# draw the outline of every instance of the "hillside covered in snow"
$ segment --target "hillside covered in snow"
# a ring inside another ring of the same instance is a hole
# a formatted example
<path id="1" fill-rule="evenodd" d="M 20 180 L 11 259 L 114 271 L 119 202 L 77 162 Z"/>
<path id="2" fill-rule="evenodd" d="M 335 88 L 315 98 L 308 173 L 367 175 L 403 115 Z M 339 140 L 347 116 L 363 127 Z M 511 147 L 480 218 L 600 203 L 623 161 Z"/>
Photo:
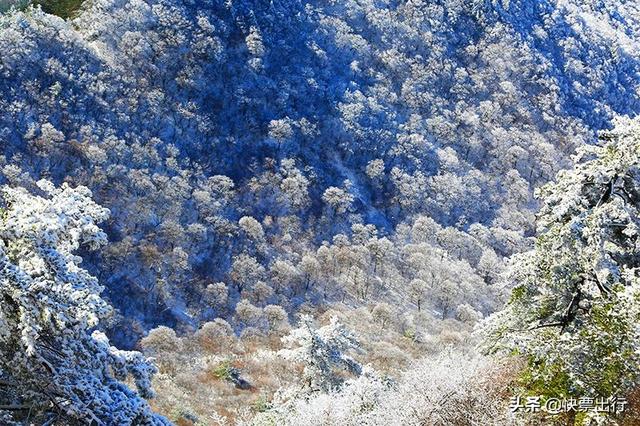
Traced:
<path id="1" fill-rule="evenodd" d="M 632 397 L 640 381 L 633 367 L 640 321 L 633 306 L 640 265 L 637 209 L 640 203 L 639 125 L 633 120 L 640 110 L 640 4 L 634 1 L 562 0 L 307 0 L 87 0 L 13 7 L 0 3 L 0 85 L 0 238 L 0 295 L 10 308 L 0 307 L 0 419 L 27 425 L 30 395 L 37 394 L 38 424 L 83 424 L 92 415 L 97 424 L 316 424 L 330 406 L 342 407 L 317 424 L 527 424 L 531 421 L 591 422 L 589 415 L 524 416 L 508 412 L 509 398 L 515 394 L 566 397 Z M 407 413 L 409 389 L 417 389 L 416 405 L 435 404 L 423 395 L 455 395 L 456 408 Z M 57 334 L 83 347 L 74 356 L 57 353 Z M 600 418 L 634 425 L 633 410 Z M 88 388 L 106 400 L 88 409 Z M 503 394 L 485 380 L 490 373 L 511 393 Z M 43 377 L 52 375 L 56 390 L 38 389 Z M 37 370 L 19 390 L 7 385 Z M 127 374 L 136 379 L 137 394 L 124 384 Z M 487 399 L 471 404 L 468 389 Z M 65 376 L 76 362 L 85 373 Z M 415 385 L 428 369 L 430 385 Z M 117 389 L 118 401 L 108 401 L 107 389 Z M 111 367 L 97 367 L 92 359 L 109 360 Z M 465 366 L 444 385 L 456 364 Z M 76 384 L 82 375 L 93 378 L 83 387 Z M 147 405 L 151 383 L 158 396 Z M 517 333 L 540 327 L 535 337 Z"/>

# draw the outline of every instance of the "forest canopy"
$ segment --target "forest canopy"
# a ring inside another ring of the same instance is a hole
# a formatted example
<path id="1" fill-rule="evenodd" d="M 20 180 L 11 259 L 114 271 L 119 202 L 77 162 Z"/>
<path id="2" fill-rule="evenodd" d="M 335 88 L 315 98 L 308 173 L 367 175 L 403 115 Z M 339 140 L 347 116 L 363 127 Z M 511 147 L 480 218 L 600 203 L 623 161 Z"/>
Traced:
<path id="1" fill-rule="evenodd" d="M 90 417 L 98 424 L 535 424 L 539 422 L 634 424 L 640 411 L 637 373 L 638 187 L 640 84 L 640 6 L 633 1 L 523 0 L 330 0 L 200 0 L 0 1 L 0 182 L 3 198 L 0 214 L 0 296 L 0 423 L 85 424 Z M 625 412 L 510 412 L 510 397 L 553 398 L 627 398 Z"/>

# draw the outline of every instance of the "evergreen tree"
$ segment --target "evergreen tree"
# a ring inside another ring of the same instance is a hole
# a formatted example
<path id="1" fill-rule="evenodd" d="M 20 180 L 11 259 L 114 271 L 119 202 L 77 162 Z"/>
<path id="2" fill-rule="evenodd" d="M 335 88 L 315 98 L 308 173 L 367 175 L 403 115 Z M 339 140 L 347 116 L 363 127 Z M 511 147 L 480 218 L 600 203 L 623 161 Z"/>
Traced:
<path id="1" fill-rule="evenodd" d="M 537 219 L 538 231 L 535 249 L 512 258 L 511 276 L 515 285 L 509 303 L 504 310 L 492 316 L 486 326 L 490 336 L 488 346 L 492 350 L 506 350 L 524 356 L 529 363 L 522 380 L 529 393 L 551 397 L 609 397 L 623 394 L 634 386 L 640 374 L 640 150 L 640 120 L 619 119 L 614 130 L 602 134 L 602 145 L 583 146 L 577 155 L 575 169 L 560 172 L 556 181 L 541 188 L 537 194 L 543 204 Z"/>
<path id="2" fill-rule="evenodd" d="M 160 425 L 169 424 L 164 418 L 154 415 L 143 398 L 151 397 L 150 380 L 156 370 L 140 352 L 121 351 L 110 345 L 105 335 L 94 328 L 110 314 L 110 307 L 100 296 L 102 289 L 96 278 L 80 267 L 82 259 L 75 254 L 81 247 L 95 249 L 106 243 L 106 236 L 95 224 L 106 219 L 110 212 L 91 201 L 91 192 L 84 187 L 72 188 L 65 184 L 57 190 L 49 181 L 38 181 L 44 196 L 31 195 L 24 190 L 4 186 L 1 193 L 2 207 L 0 221 L 0 361 L 0 416 L 6 421 L 39 418 L 42 423 L 114 425 Z M 130 378 L 135 382 L 138 392 L 131 390 L 123 381 Z"/>

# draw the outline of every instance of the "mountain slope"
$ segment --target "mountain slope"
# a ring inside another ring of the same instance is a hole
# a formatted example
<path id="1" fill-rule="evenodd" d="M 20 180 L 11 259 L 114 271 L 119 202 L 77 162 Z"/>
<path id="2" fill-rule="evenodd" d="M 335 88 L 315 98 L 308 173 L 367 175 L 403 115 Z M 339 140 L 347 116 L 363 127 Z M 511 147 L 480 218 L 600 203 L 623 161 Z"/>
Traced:
<path id="1" fill-rule="evenodd" d="M 608 127 L 614 114 L 637 114 L 640 94 L 640 9 L 634 2 L 524 1 L 344 1 L 338 2 L 260 1 L 92 0 L 76 19 L 68 22 L 32 9 L 0 17 L 0 132 L 3 149 L 1 179 L 29 188 L 41 176 L 91 187 L 98 202 L 113 211 L 107 231 L 113 244 L 105 254 L 88 258 L 89 266 L 108 286 L 108 295 L 127 321 L 140 324 L 132 336 L 117 336 L 131 343 L 148 327 L 161 323 L 189 328 L 218 314 L 232 320 L 239 300 L 284 305 L 291 313 L 303 305 L 349 300 L 355 305 L 363 303 L 354 291 L 341 292 L 342 280 L 324 277 L 319 281 L 335 291 L 328 298 L 304 280 L 303 256 L 317 257 L 323 242 L 343 232 L 354 243 L 353 224 L 374 224 L 399 253 L 412 241 L 402 233 L 420 217 L 429 217 L 449 234 L 425 241 L 433 249 L 444 249 L 453 261 L 466 261 L 486 285 L 492 281 L 478 266 L 480 257 L 457 248 L 460 240 L 495 259 L 523 249 L 533 231 L 533 188 L 551 179 L 579 144 L 593 142 L 596 130 Z M 407 286 L 417 273 L 398 273 L 391 284 L 384 276 L 380 300 L 408 299 Z M 263 229 L 263 239 L 256 240 L 238 221 L 245 216 L 255 218 Z M 206 296 L 216 282 L 225 282 L 225 301 L 213 305 Z M 273 289 L 271 296 L 256 299 L 249 292 L 260 281 Z M 242 254 L 255 259 L 240 271 L 232 267 Z M 257 273 L 243 285 L 242 275 L 249 275 L 249 264 Z M 491 303 L 481 302 L 474 307 L 486 311 Z"/>

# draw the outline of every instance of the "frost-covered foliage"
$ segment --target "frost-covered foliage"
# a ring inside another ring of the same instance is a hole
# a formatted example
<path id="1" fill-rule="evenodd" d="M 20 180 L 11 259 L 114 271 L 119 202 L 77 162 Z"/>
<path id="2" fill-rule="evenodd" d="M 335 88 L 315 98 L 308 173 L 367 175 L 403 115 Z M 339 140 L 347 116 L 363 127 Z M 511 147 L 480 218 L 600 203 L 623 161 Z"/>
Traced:
<path id="1" fill-rule="evenodd" d="M 141 353 L 121 351 L 111 345 L 103 333 L 94 331 L 100 320 L 107 317 L 111 308 L 100 296 L 102 289 L 97 279 L 79 266 L 82 260 L 76 253 L 82 248 L 95 249 L 106 243 L 106 235 L 96 224 L 107 219 L 109 212 L 92 201 L 90 191 L 85 187 L 71 188 L 65 184 L 58 188 L 43 179 L 37 184 L 43 196 L 32 195 L 24 190 L 5 186 L 1 187 L 0 230 L 0 379 L 0 412 L 7 411 L 15 421 L 37 418 L 43 423 L 114 425 L 159 425 L 168 424 L 163 418 L 153 414 L 144 399 L 153 395 L 150 381 L 155 369 Z M 134 380 L 138 392 L 131 390 L 123 381 L 130 378 Z"/>
<path id="2" fill-rule="evenodd" d="M 177 424 L 193 422 L 206 422 L 212 415 L 221 416 L 229 425 L 248 420 L 255 415 L 281 403 L 323 394 L 322 388 L 313 390 L 304 382 L 305 358 L 287 359 L 281 356 L 281 349 L 291 350 L 284 338 L 288 331 L 278 328 L 263 332 L 250 327 L 238 337 L 227 322 L 217 319 L 202 325 L 194 334 L 188 333 L 180 336 L 167 326 L 154 329 L 140 342 L 144 351 L 154 357 L 160 371 L 154 378 L 153 386 L 157 393 L 152 406 Z M 472 331 L 471 323 L 448 319 L 444 321 L 436 320 L 425 311 L 404 312 L 404 308 L 386 304 L 379 304 L 355 309 L 335 303 L 334 308 L 316 316 L 313 329 L 328 327 L 334 317 L 358 338 L 358 349 L 342 351 L 363 366 L 362 375 L 372 368 L 380 375 L 398 376 L 416 360 L 450 345 L 471 347 L 474 343 L 470 335 Z M 343 382 L 356 376 L 338 366 L 332 369 L 333 380 Z M 240 389 L 242 382 L 230 380 L 232 368 L 240 371 L 239 377 L 250 384 L 249 390 Z"/>
<path id="3" fill-rule="evenodd" d="M 239 331 L 247 324 L 234 315 L 237 302 L 281 305 L 289 314 L 324 297 L 310 256 L 340 233 L 351 237 L 353 225 L 375 225 L 380 237 L 391 236 L 423 215 L 444 228 L 481 238 L 484 254 L 470 259 L 471 269 L 488 284 L 499 272 L 500 257 L 522 250 L 534 229 L 532 188 L 547 181 L 558 169 L 570 165 L 566 156 L 617 115 L 638 112 L 639 12 L 634 2 L 527 1 L 275 1 L 91 0 L 71 22 L 32 9 L 0 16 L 0 138 L 2 153 L 0 179 L 31 188 L 40 175 L 87 186 L 113 214 L 107 230 L 112 244 L 107 250 L 87 258 L 87 267 L 105 282 L 106 295 L 122 315 L 117 340 L 131 344 L 148 328 L 162 323 L 186 331 L 221 315 Z M 347 277 L 358 291 L 333 292 L 331 299 L 359 304 L 381 281 L 363 282 L 360 263 L 335 279 L 343 284 Z M 238 280 L 232 265 L 242 256 L 250 257 L 265 270 L 260 279 Z M 460 297 L 452 287 L 437 308 L 448 318 L 464 303 L 485 314 L 486 309 Z M 409 291 L 385 292 L 381 302 L 391 293 L 407 295 L 404 302 L 428 309 L 415 281 L 410 302 Z M 227 288 L 226 296 L 211 300 L 207 288 L 222 282 Z M 455 259 L 460 251 L 443 236 L 445 248 Z M 445 290 L 451 276 L 434 279 Z M 383 285 L 405 289 L 405 279 Z M 397 240 L 396 253 L 406 245 Z"/>
<path id="4" fill-rule="evenodd" d="M 602 144 L 582 147 L 578 151 L 575 168 L 559 174 L 556 182 L 544 186 L 539 193 L 542 203 L 538 219 L 538 234 L 535 250 L 514 257 L 511 267 L 514 288 L 508 306 L 489 320 L 490 344 L 494 350 L 514 350 L 528 358 L 529 366 L 525 382 L 529 392 L 550 396 L 568 396 L 591 395 L 605 397 L 625 394 L 638 385 L 640 359 L 640 122 L 621 118 L 613 130 L 602 134 Z"/>
<path id="5" fill-rule="evenodd" d="M 67 20 L 33 7 L 0 15 L 0 183 L 36 191 L 40 177 L 89 188 L 97 202 L 112 211 L 105 229 L 111 243 L 99 252 L 82 252 L 85 269 L 105 285 L 104 298 L 118 309 L 104 330 L 120 347 L 133 348 L 139 341 L 144 350 L 163 359 L 164 412 L 177 412 L 176 419 L 233 417 L 245 396 L 236 388 L 223 394 L 235 402 L 206 414 L 210 395 L 180 407 L 192 390 L 212 379 L 206 363 L 188 359 L 191 348 L 214 353 L 218 364 L 239 369 L 253 349 L 279 350 L 280 340 L 302 314 L 321 315 L 337 310 L 360 316 L 371 329 L 362 345 L 377 365 L 406 365 L 416 353 L 443 343 L 468 343 L 468 329 L 505 302 L 500 282 L 506 256 L 532 249 L 537 203 L 532 189 L 548 182 L 560 169 L 572 167 L 571 155 L 583 144 L 594 144 L 597 129 L 611 129 L 614 116 L 640 113 L 640 8 L 636 1 L 530 0 L 270 0 L 89 0 Z M 34 2 L 64 7 L 80 0 Z M 262 383 L 269 399 L 273 384 Z M 241 345 L 242 359 L 230 356 Z"/>
<path id="6" fill-rule="evenodd" d="M 292 426 L 314 425 L 341 426 L 388 425 L 407 426 L 430 425 L 436 426 L 455 425 L 486 426 L 505 426 L 519 424 L 509 411 L 503 394 L 513 379 L 513 368 L 493 363 L 490 359 L 474 357 L 457 352 L 446 352 L 421 360 L 414 365 L 396 381 L 382 378 L 374 372 L 366 370 L 362 376 L 347 382 L 341 390 L 288 401 L 256 417 L 250 424 L 255 425 L 267 425 L 274 424 Z"/>
<path id="7" fill-rule="evenodd" d="M 288 335 L 283 337 L 283 341 L 288 348 L 280 351 L 279 355 L 288 360 L 304 363 L 302 382 L 304 392 L 328 391 L 337 389 L 344 379 L 337 374 L 336 370 L 342 370 L 358 376 L 362 373 L 362 367 L 352 358 L 344 352 L 358 348 L 357 340 L 339 321 L 336 317 L 331 318 L 330 324 L 317 329 L 313 327 L 313 320 L 308 316 L 302 316 L 300 328 L 295 329 Z"/>

